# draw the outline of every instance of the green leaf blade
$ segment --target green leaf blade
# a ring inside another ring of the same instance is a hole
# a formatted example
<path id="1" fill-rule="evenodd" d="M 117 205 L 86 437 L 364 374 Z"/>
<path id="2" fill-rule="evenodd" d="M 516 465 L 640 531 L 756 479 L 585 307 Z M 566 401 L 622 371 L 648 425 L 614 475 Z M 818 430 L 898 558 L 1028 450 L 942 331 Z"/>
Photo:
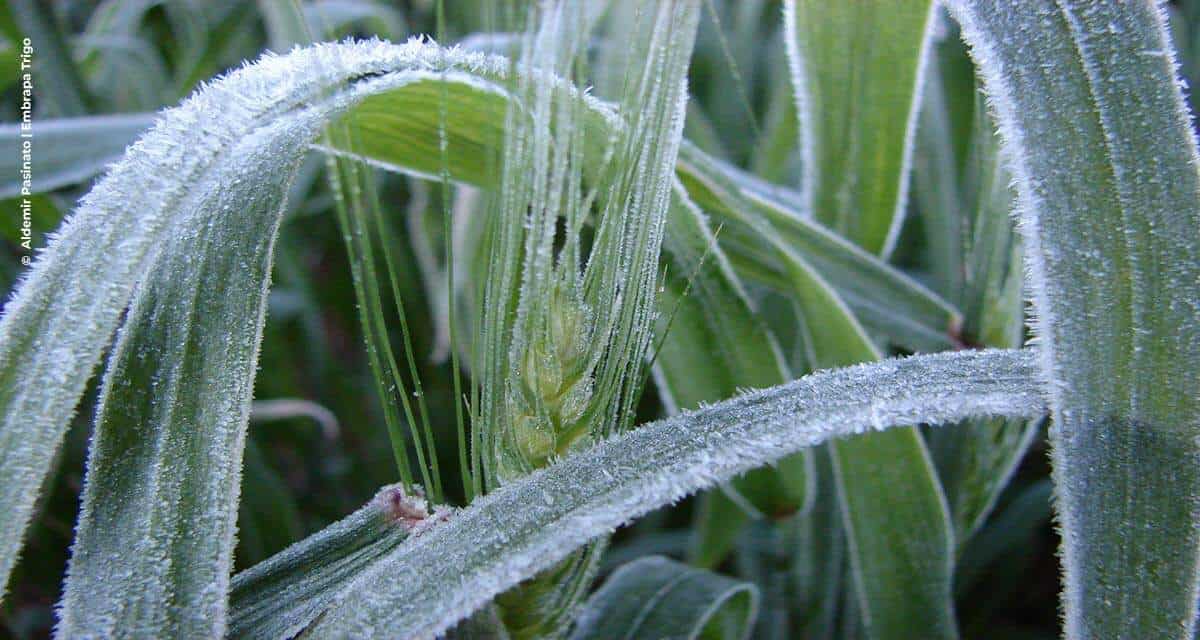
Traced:
<path id="1" fill-rule="evenodd" d="M 215 177 L 222 188 L 200 193 L 194 212 L 222 211 L 207 229 L 170 236 L 137 289 L 109 361 L 89 455 L 81 512 L 60 611 L 59 633 L 65 636 L 216 635 L 225 627 L 225 596 L 231 567 L 243 449 L 266 300 L 273 245 L 288 184 L 308 140 L 283 127 L 264 136 L 252 135 L 230 151 L 255 160 L 255 168 L 279 176 L 273 183 Z M 256 147 L 275 150 L 267 159 L 253 152 Z M 204 295 L 219 290 L 226 295 Z"/>
<path id="2" fill-rule="evenodd" d="M 810 219 L 810 209 L 805 209 L 800 195 L 790 190 L 771 185 L 711 157 L 686 142 L 681 146 L 678 173 L 691 198 L 713 216 L 716 222 L 727 226 L 722 242 L 739 273 L 785 292 L 791 288 L 788 261 L 776 251 L 763 251 L 764 246 L 781 242 L 811 265 L 831 285 L 868 328 L 911 350 L 927 352 L 953 348 L 962 322 L 961 314 L 954 306 L 902 272 Z M 749 233 L 742 232 L 741 227 L 749 227 Z"/>
<path id="3" fill-rule="evenodd" d="M 1176 77 L 1161 7 L 1149 2 L 1111 4 L 1068 1 L 1026 5 L 1019 11 L 1002 10 L 990 1 L 956 1 L 949 4 L 981 70 L 1011 163 L 1019 198 L 1043 373 L 1051 387 L 1056 500 L 1064 541 L 1066 636 L 1072 638 L 1115 637 L 1191 638 L 1196 624 L 1200 551 L 1200 449 L 1195 441 L 1200 423 L 1200 317 L 1200 197 L 1196 143 Z"/>
<path id="4" fill-rule="evenodd" d="M 944 494 L 923 439 L 914 426 L 829 443 L 858 607 L 867 635 L 872 638 L 954 638 L 958 635 L 952 603 L 953 533 Z M 793 257 L 792 272 L 814 366 L 823 368 L 879 359 L 879 352 L 835 293 L 803 260 Z"/>
<path id="5" fill-rule="evenodd" d="M 736 580 L 705 570 L 693 568 L 661 556 L 648 556 L 620 566 L 587 602 L 576 623 L 571 640 L 621 639 L 630 637 L 649 638 L 701 638 L 716 640 L 740 640 L 749 637 L 758 608 L 759 592 L 753 584 Z"/>
<path id="6" fill-rule="evenodd" d="M 406 543 L 363 575 L 314 626 L 312 633 L 322 637 L 358 637 L 384 634 L 408 637 L 432 637 L 488 602 L 494 595 L 560 560 L 574 549 L 644 513 L 744 471 L 830 439 L 888 426 L 946 422 L 977 414 L 1035 416 L 1043 403 L 1028 351 L 983 351 L 913 357 L 823 372 L 786 384 L 654 423 L 606 441 L 505 486 Z"/>
<path id="7" fill-rule="evenodd" d="M 908 174 L 920 94 L 928 26 L 934 16 L 931 1 L 896 0 L 866 3 L 813 0 L 790 0 L 784 4 L 786 37 L 800 127 L 800 144 L 805 170 L 805 198 L 820 221 L 874 254 L 889 255 L 898 237 L 906 203 Z"/>
<path id="8" fill-rule="evenodd" d="M 855 590 L 866 631 L 870 638 L 957 638 L 952 593 L 953 531 L 942 491 L 923 440 L 917 429 L 910 427 L 832 443 L 831 450 L 838 482 Z"/>
<path id="9" fill-rule="evenodd" d="M 734 272 L 703 214 L 690 199 L 680 183 L 676 182 L 664 240 L 664 251 L 672 268 L 660 306 L 659 332 L 666 337 L 657 357 L 659 384 L 677 408 L 691 408 L 733 396 L 742 388 L 764 388 L 782 383 L 789 377 L 777 344 L 754 311 L 740 281 Z"/>
<path id="10" fill-rule="evenodd" d="M 209 505 L 193 513 L 205 527 L 192 534 L 212 539 L 190 548 L 166 540 L 162 543 L 209 567 L 216 582 L 190 581 L 191 595 L 203 601 L 210 625 L 224 624 L 220 574 L 227 573 L 242 443 L 261 318 L 271 238 L 293 166 L 325 121 L 369 95 L 403 88 L 427 78 L 434 65 L 449 64 L 459 70 L 445 72 L 451 80 L 500 73 L 497 59 L 412 43 L 400 46 L 377 43 L 324 45 L 264 61 L 221 79 L 163 118 L 97 185 L 34 264 L 0 319 L 0 415 L 6 428 L 0 432 L 0 507 L 0 580 L 8 580 L 43 477 L 87 381 L 136 290 L 140 302 L 113 362 L 147 386 L 106 384 L 106 392 L 118 398 L 102 416 L 97 442 L 107 440 L 113 457 L 124 453 L 126 414 L 159 421 L 173 436 L 134 440 L 127 465 L 114 457 L 112 468 L 169 479 L 168 492 L 184 492 L 183 510 Z M 109 591 L 89 593 L 89 607 L 134 610 L 122 603 L 130 592 L 156 600 L 155 589 L 124 589 L 100 580 Z M 142 536 L 173 536 L 171 527 L 187 527 L 174 503 L 152 504 L 166 531 L 150 525 L 141 513 Z M 130 547 L 113 536 L 99 535 L 95 569 L 108 571 L 106 545 L 119 554 Z M 154 362 L 157 348 L 190 360 L 176 368 Z M 208 293 L 234 286 L 244 300 L 219 303 Z M 194 476 L 160 475 L 158 465 L 169 459 Z M 218 128 L 197 126 L 218 112 L 230 115 Z M 177 287 L 160 271 L 169 269 L 180 274 Z M 124 481 L 131 491 L 141 486 L 129 477 Z M 162 378 L 161 397 L 150 382 Z M 194 450 L 169 446 L 183 442 L 196 446 Z M 259 279 L 234 277 L 241 269 Z M 120 507 L 104 506 L 107 519 Z M 146 556 L 147 577 L 156 574 Z M 157 317 L 174 319 L 160 327 Z M 136 554 L 123 559 L 137 565 Z"/>
<path id="11" fill-rule="evenodd" d="M 227 638 L 275 638 L 294 637 L 323 612 L 333 597 L 368 566 L 404 541 L 420 523 L 430 517 L 423 499 L 407 496 L 398 484 L 382 488 L 372 500 L 353 514 L 237 575 L 232 580 L 230 594 L 230 621 Z"/>

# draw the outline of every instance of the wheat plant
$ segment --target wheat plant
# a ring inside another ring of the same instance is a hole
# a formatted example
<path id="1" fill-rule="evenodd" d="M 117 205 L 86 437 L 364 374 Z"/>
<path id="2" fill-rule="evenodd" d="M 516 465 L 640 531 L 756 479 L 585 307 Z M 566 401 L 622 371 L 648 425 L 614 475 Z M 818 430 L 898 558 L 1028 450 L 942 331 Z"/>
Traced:
<path id="1" fill-rule="evenodd" d="M 4 228 L 2 281 L 11 290 L 0 317 L 0 589 L 4 630 L 13 637 L 252 638 L 1176 638 L 1195 638 L 1200 587 L 1200 160 L 1185 81 L 1200 60 L 1200 12 L 1191 3 L 968 0 L 445 0 L 7 1 L 0 8 L 5 60 L 0 197 L 17 218 Z"/>

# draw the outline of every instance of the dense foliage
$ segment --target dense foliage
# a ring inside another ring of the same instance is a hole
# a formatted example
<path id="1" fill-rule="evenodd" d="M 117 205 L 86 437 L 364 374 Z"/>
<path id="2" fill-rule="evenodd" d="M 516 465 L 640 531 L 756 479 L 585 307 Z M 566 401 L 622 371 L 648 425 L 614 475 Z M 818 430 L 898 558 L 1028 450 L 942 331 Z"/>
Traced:
<path id="1" fill-rule="evenodd" d="M 11 637 L 371 637 L 1038 638 L 1193 637 L 1200 593 L 1200 166 L 1185 79 L 1200 71 L 1200 11 L 1191 3 L 979 0 L 844 2 L 817 0 L 216 0 L 9 0 L 0 5 L 0 193 L 6 213 L 0 233 L 0 494 L 0 628 Z"/>

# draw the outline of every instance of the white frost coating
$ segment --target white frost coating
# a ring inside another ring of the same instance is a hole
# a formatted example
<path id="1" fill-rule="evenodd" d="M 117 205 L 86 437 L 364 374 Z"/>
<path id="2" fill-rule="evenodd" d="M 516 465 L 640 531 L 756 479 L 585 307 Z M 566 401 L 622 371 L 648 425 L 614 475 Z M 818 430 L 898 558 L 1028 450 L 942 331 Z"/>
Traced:
<path id="1" fill-rule="evenodd" d="M 785 0 L 783 8 L 784 38 L 796 109 L 801 161 L 800 211 L 815 216 L 886 259 L 894 248 L 905 216 L 915 136 L 931 36 L 936 20 L 937 2 L 907 0 L 857 7 L 857 3 L 826 3 L 821 0 Z M 824 42 L 825 34 L 838 34 Z"/>
<path id="2" fill-rule="evenodd" d="M 1192 638 L 1196 624 L 1200 569 L 1200 449 L 1196 437 L 1200 427 L 1200 301 L 1200 161 L 1161 6 L 1153 2 L 1106 3 L 1071 0 L 1023 5 L 1018 11 L 997 0 L 953 0 L 947 3 L 982 73 L 1019 196 L 1020 229 L 1026 242 L 1027 278 L 1034 302 L 1041 374 L 1046 380 L 1055 424 L 1051 430 L 1058 519 L 1063 535 L 1065 636 L 1069 638 L 1120 637 Z"/>
<path id="3" fill-rule="evenodd" d="M 411 535 L 419 535 L 432 523 L 451 515 L 447 507 L 435 507 L 431 518 L 428 505 L 422 495 L 407 495 L 402 486 L 397 484 L 382 487 L 373 499 L 361 508 L 338 522 L 290 546 L 264 561 L 233 577 L 230 596 L 230 621 L 226 636 L 234 638 L 292 638 L 327 608 L 329 602 L 354 576 Z"/>
<path id="4" fill-rule="evenodd" d="M 994 350 L 911 357 L 832 370 L 648 425 L 602 443 L 493 492 L 390 553 L 339 596 L 332 608 L 310 629 L 314 637 L 435 637 L 507 588 L 553 564 L 578 547 L 643 514 L 743 472 L 826 440 L 871 431 L 877 424 L 894 426 L 949 422 L 977 415 L 1032 417 L 1042 414 L 1045 406 L 1035 374 L 1031 351 Z"/>
<path id="5" fill-rule="evenodd" d="M 203 197 L 195 185 L 218 185 L 224 155 L 242 140 L 291 129 L 295 136 L 315 137 L 321 124 L 368 96 L 418 80 L 500 75 L 506 67 L 503 59 L 439 48 L 417 40 L 398 46 L 377 41 L 316 46 L 283 56 L 268 55 L 253 64 L 207 84 L 177 108 L 165 111 L 151 131 L 141 138 L 81 202 L 37 258 L 6 307 L 0 327 L 0 488 L 0 581 L 6 582 L 40 485 L 80 395 L 133 292 L 134 285 L 156 259 L 168 233 L 202 230 L 206 216 L 189 207 Z M 444 65 L 454 71 L 438 73 Z"/>
<path id="6" fill-rule="evenodd" d="M 1027 154 L 1023 133 L 1016 126 L 1016 103 L 1002 77 L 1004 68 L 990 63 L 1001 59 L 994 49 L 994 44 L 977 23 L 971 10 L 962 3 L 951 0 L 942 0 L 954 20 L 959 23 L 964 38 L 969 44 L 972 58 L 986 82 L 983 87 L 1004 145 L 1001 157 L 1006 160 L 1016 188 L 1016 221 L 1026 247 L 1024 264 L 1028 294 L 1032 302 L 1029 324 L 1033 334 L 1031 341 L 1038 344 L 1037 350 L 1051 406 L 1057 406 L 1056 397 L 1059 391 L 1052 382 L 1052 353 L 1053 345 L 1042 339 L 1043 327 L 1054 323 L 1046 296 L 1043 257 L 1038 219 L 1034 212 L 1041 210 L 1038 193 L 1028 186 L 1034 183 L 1027 164 L 1018 160 Z"/>
<path id="7" fill-rule="evenodd" d="M 814 193 L 819 178 L 815 148 L 815 126 L 812 99 L 808 92 L 809 82 L 800 48 L 800 39 L 797 29 L 796 0 L 785 0 L 783 6 L 784 38 L 794 98 L 796 104 L 802 176 L 800 184 L 800 211 L 808 220 L 814 217 L 815 198 Z"/>
<path id="8" fill-rule="evenodd" d="M 925 78 L 931 63 L 930 45 L 939 24 L 939 4 L 931 1 L 926 17 L 919 53 L 912 97 L 906 121 L 898 189 L 894 212 L 880 255 L 885 259 L 891 256 L 903 226 L 908 205 L 908 198 L 911 182 L 910 177 L 920 112 L 925 91 Z"/>

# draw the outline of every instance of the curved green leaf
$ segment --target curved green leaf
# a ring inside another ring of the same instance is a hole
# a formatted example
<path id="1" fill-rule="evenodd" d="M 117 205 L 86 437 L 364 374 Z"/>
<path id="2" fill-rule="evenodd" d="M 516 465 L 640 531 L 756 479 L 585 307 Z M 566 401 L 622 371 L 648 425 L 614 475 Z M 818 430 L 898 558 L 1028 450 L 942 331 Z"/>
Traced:
<path id="1" fill-rule="evenodd" d="M 492 492 L 401 546 L 364 572 L 311 628 L 314 637 L 433 637 L 523 579 L 551 566 L 578 547 L 647 512 L 740 473 L 827 440 L 896 425 L 945 422 L 976 414 L 1030 416 L 1040 414 L 1042 402 L 1029 351 L 981 351 L 911 357 L 829 371 L 647 425 L 606 441 Z"/>
<path id="2" fill-rule="evenodd" d="M 161 119 L 100 182 L 33 265 L 0 319 L 0 474 L 7 480 L 0 487 L 0 579 L 7 579 L 44 473 L 86 382 L 130 301 L 134 301 L 113 356 L 103 394 L 89 476 L 116 476 L 121 480 L 87 483 L 79 538 L 65 596 L 64 629 L 93 614 L 97 625 L 118 624 L 112 616 L 158 616 L 164 611 L 148 603 L 174 601 L 173 612 L 204 629 L 220 629 L 241 457 L 272 240 L 287 183 L 300 156 L 324 123 L 368 95 L 391 90 L 402 96 L 444 76 L 451 79 L 451 103 L 469 102 L 486 89 L 477 75 L 500 71 L 500 61 L 415 42 L 400 46 L 377 43 L 315 47 L 283 58 L 269 57 L 216 83 Z M 394 126 L 435 140 L 429 121 L 416 117 Z M 188 588 L 186 595 L 144 588 L 143 578 Z M 139 525 L 130 530 L 108 526 L 125 512 Z M 408 98 L 413 111 L 436 112 L 438 101 L 416 102 Z M 447 137 L 451 150 L 466 139 L 453 124 Z M 174 533 L 195 524 L 193 544 Z M 130 566 L 118 570 L 108 562 L 114 551 Z M 225 114 L 219 127 L 207 126 L 213 113 Z M 121 579 L 99 579 L 111 569 Z M 200 295 L 207 290 L 225 291 L 223 296 Z M 144 486 L 140 478 L 159 480 Z"/>
<path id="3" fill-rule="evenodd" d="M 623 639 L 627 638 L 668 639 L 740 640 L 748 637 L 757 614 L 759 593 L 753 584 L 732 579 L 703 569 L 697 569 L 661 556 L 648 556 L 619 567 L 588 601 L 577 619 L 571 640 Z"/>
<path id="4" fill-rule="evenodd" d="M 67 637 L 95 634 L 112 637 L 212 634 L 224 626 L 224 595 L 231 563 L 244 440 L 266 301 L 266 289 L 281 205 L 306 141 L 285 125 L 250 134 L 232 149 L 240 161 L 226 161 L 196 182 L 195 200 L 179 208 L 179 227 L 192 232 L 167 234 L 150 255 L 107 365 L 90 449 L 80 514 L 60 612 L 59 633 Z M 235 176 L 256 175 L 259 170 L 279 177 L 269 180 L 234 180 Z M 278 150 L 269 157 L 254 152 L 257 145 Z"/>
<path id="5" fill-rule="evenodd" d="M 894 248 L 904 215 L 911 152 L 919 106 L 928 27 L 936 15 L 929 0 L 877 0 L 873 2 L 831 2 L 824 0 L 789 0 L 783 4 L 786 40 L 797 106 L 804 171 L 804 201 L 820 221 L 873 254 L 888 255 Z"/>
<path id="6" fill-rule="evenodd" d="M 763 182 L 711 158 L 686 141 L 680 147 L 677 171 L 690 199 L 718 218 L 713 222 L 748 224 L 769 221 L 780 236 L 825 276 L 869 327 L 893 338 L 897 343 L 919 351 L 935 351 L 955 346 L 962 318 L 952 305 L 904 274 L 807 218 L 794 193 Z M 391 122 L 402 117 L 404 106 L 388 95 L 367 99 L 347 121 L 363 134 L 353 150 L 355 156 L 386 169 L 426 177 L 438 172 L 436 149 L 429 154 L 407 153 L 411 141 L 394 131 Z M 461 155 L 450 157 L 451 178 L 486 187 L 494 184 L 497 176 L 488 170 L 485 150 L 499 144 L 502 134 L 503 94 L 492 94 L 493 106 L 474 112 L 450 104 L 454 119 L 474 124 L 477 132 Z M 786 268 L 773 252 L 762 253 L 759 236 L 741 244 L 731 228 L 722 231 L 721 245 L 731 251 L 730 259 L 743 275 L 786 288 Z M 602 140 L 600 133 L 618 123 L 596 103 L 591 103 L 582 126 L 597 131 L 588 137 Z M 602 161 L 598 149 L 592 149 L 586 164 L 598 167 Z"/>
<path id="7" fill-rule="evenodd" d="M 953 638 L 957 636 L 951 589 L 954 553 L 953 534 L 945 497 L 922 437 L 914 427 L 832 442 L 830 447 L 846 538 L 857 608 L 869 638 Z M 831 367 L 879 359 L 881 355 L 834 292 L 802 260 L 793 256 L 793 276 L 811 360 L 816 367 Z"/>
<path id="8" fill-rule="evenodd" d="M 742 274 L 785 292 L 791 286 L 786 259 L 777 251 L 763 251 L 764 244 L 782 243 L 812 265 L 834 288 L 867 327 L 914 351 L 935 351 L 953 347 L 962 322 L 960 313 L 949 303 L 908 276 L 808 218 L 799 194 L 767 183 L 711 157 L 686 142 L 681 146 L 678 173 L 691 198 L 724 225 L 722 244 L 729 252 L 731 261 Z M 764 225 L 772 231 L 764 237 Z"/>
<path id="9" fill-rule="evenodd" d="M 1192 638 L 1196 624 L 1200 569 L 1200 393 L 1200 186 L 1196 142 L 1175 73 L 1174 59 L 1160 6 L 1155 2 L 1101 3 L 1072 0 L 1023 3 L 1018 9 L 997 0 L 954 0 L 948 3 L 982 73 L 1016 183 L 1042 371 L 1050 386 L 1054 422 L 1051 431 L 1058 517 L 1062 528 L 1067 638 Z"/>

